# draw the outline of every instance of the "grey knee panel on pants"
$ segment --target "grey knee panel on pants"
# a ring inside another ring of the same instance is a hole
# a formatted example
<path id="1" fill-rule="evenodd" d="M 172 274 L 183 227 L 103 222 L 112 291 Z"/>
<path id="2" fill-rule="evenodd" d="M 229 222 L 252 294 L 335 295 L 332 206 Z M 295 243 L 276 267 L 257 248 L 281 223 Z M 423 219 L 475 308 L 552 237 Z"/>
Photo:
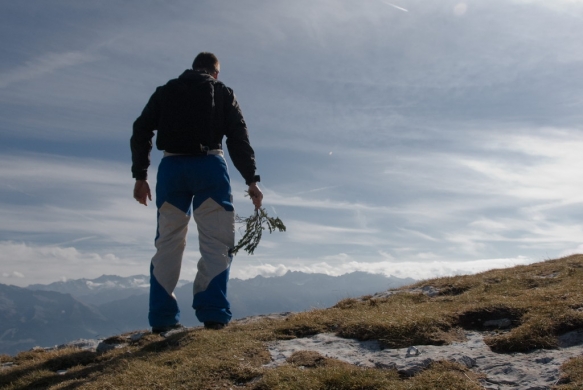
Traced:
<path id="1" fill-rule="evenodd" d="M 166 290 L 169 295 L 172 295 L 179 279 L 183 254 L 186 243 L 186 239 L 190 217 L 183 211 L 167 202 L 165 202 L 159 210 L 158 221 L 158 237 L 155 243 L 157 250 L 156 255 L 152 258 L 153 272 L 159 284 Z"/>
<path id="2" fill-rule="evenodd" d="M 228 211 L 211 198 L 207 198 L 195 211 L 193 216 L 197 224 L 201 257 L 198 263 L 198 271 L 194 285 L 194 294 L 205 291 L 212 279 L 219 275 L 230 267 L 232 259 L 228 252 L 234 245 L 235 231 L 234 215 L 234 211 Z"/>

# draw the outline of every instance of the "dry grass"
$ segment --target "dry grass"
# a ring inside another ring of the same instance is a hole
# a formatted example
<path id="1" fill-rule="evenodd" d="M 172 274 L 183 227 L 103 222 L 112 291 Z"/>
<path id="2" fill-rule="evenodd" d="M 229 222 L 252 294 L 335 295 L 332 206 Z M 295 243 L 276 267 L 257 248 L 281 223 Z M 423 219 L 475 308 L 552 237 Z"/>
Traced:
<path id="1" fill-rule="evenodd" d="M 412 287 L 432 286 L 440 292 L 437 296 L 431 297 L 405 289 L 386 298 L 345 299 L 332 308 L 299 313 L 282 320 L 265 319 L 255 323 L 228 326 L 224 331 L 192 330 L 165 339 L 152 334 L 127 347 L 100 354 L 72 349 L 48 352 L 24 352 L 13 358 L 0 355 L 0 362 L 13 361 L 17 366 L 0 372 L 0 387 L 8 389 L 182 389 L 407 389 L 480 389 L 475 376 L 465 368 L 448 362 L 439 362 L 411 378 L 401 378 L 395 370 L 360 368 L 306 351 L 293 355 L 285 365 L 273 369 L 262 366 L 270 360 L 266 347 L 268 341 L 308 336 L 322 332 L 334 332 L 340 336 L 362 340 L 378 339 L 384 346 L 392 348 L 426 344 L 446 344 L 463 336 L 462 329 L 490 330 L 492 335 L 485 340 L 494 351 L 506 353 L 543 348 L 555 348 L 558 343 L 557 336 L 570 330 L 583 328 L 583 254 L 571 257 L 503 270 L 495 270 L 475 275 L 444 278 L 424 281 Z M 563 367 L 563 379 L 557 389 L 583 388 L 583 359 L 574 359 Z M 506 319 L 509 327 L 495 331 L 486 326 L 486 321 Z M 68 370 L 64 375 L 56 375 L 58 370 Z"/>
<path id="2" fill-rule="evenodd" d="M 0 363 L 10 362 L 14 359 L 9 355 L 3 354 L 0 354 Z"/>
<path id="3" fill-rule="evenodd" d="M 578 357 L 571 360 L 564 364 L 562 368 L 563 372 L 559 385 L 555 387 L 556 390 L 560 390 L 581 389 L 583 385 L 583 357 Z"/>
<path id="4" fill-rule="evenodd" d="M 387 347 L 395 348 L 418 344 L 446 344 L 455 339 L 459 329 L 493 330 L 487 327 L 487 321 L 506 319 L 510 321 L 510 327 L 485 340 L 494 351 L 503 353 L 524 352 L 540 348 L 556 348 L 557 336 L 571 330 L 583 328 L 583 282 L 583 255 L 503 270 L 495 270 L 476 275 L 443 278 L 425 281 L 413 286 L 419 288 L 431 286 L 440 291 L 438 296 L 431 298 L 420 293 L 400 293 L 387 298 L 349 299 L 340 302 L 332 308 L 301 313 L 276 326 L 275 333 L 284 337 L 301 337 L 326 331 L 336 332 L 339 336 L 363 340 L 378 339 Z"/>
<path id="5" fill-rule="evenodd" d="M 441 362 L 435 363 L 426 370 L 411 378 L 401 379 L 395 370 L 387 370 L 367 368 L 360 368 L 338 360 L 323 357 L 316 352 L 300 351 L 288 358 L 288 364 L 266 372 L 251 389 L 258 390 L 306 390 L 367 390 L 390 389 L 398 390 L 413 389 L 432 389 L 467 390 L 480 389 L 476 376 L 465 368 L 457 364 L 449 362 Z"/>

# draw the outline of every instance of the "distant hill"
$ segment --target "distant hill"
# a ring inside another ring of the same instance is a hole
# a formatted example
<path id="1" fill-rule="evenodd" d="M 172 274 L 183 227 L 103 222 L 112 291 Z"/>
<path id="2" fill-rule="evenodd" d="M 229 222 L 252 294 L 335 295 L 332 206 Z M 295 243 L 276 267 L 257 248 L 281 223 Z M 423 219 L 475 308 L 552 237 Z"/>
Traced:
<path id="1" fill-rule="evenodd" d="M 149 288 L 149 277 L 144 275 L 136 275 L 127 277 L 123 277 L 114 275 L 103 275 L 94 279 L 78 279 L 74 280 L 60 281 L 45 285 L 41 284 L 34 284 L 27 287 L 32 290 L 53 291 L 71 295 L 83 302 L 89 304 L 97 305 L 125 298 L 135 295 L 147 293 Z M 189 282 L 188 281 L 180 280 L 179 287 Z"/>
<path id="2" fill-rule="evenodd" d="M 322 274 L 312 274 L 290 271 L 283 276 L 266 278 L 261 276 L 246 280 L 236 279 L 229 280 L 228 293 L 234 319 L 260 314 L 292 311 L 292 312 L 332 306 L 341 299 L 366 295 L 410 284 L 416 281 L 410 278 L 401 278 L 357 272 L 336 277 Z M 140 294 L 98 305 L 99 310 L 114 322 L 115 326 L 121 331 L 126 331 L 147 328 L 148 294 Z M 187 326 L 196 326 L 200 324 L 191 308 L 192 300 L 192 281 L 176 289 L 175 293 L 181 310 L 181 323 Z"/>
<path id="3" fill-rule="evenodd" d="M 32 285 L 26 288 L 0 285 L 0 353 L 12 354 L 38 345 L 49 346 L 80 338 L 104 337 L 138 329 L 148 329 L 148 287 L 149 277 L 142 275 L 123 277 L 112 275 L 104 275 L 95 279 L 82 279 L 57 282 L 46 285 Z M 299 272 L 289 272 L 282 276 L 267 278 L 260 276 L 247 280 L 231 279 L 229 283 L 229 295 L 235 319 L 254 315 L 278 312 L 297 311 L 328 307 L 345 298 L 362 296 L 413 283 L 414 280 L 357 272 L 336 277 L 320 274 L 310 274 Z M 181 322 L 188 327 L 200 325 L 191 309 L 193 283 L 181 280 L 175 292 L 182 311 Z"/>
<path id="4" fill-rule="evenodd" d="M 29 349 L 37 345 L 53 345 L 80 338 L 99 337 L 115 333 L 116 329 L 110 325 L 110 321 L 95 308 L 80 302 L 70 295 L 49 291 L 34 291 L 24 288 L 0 284 L 0 353 L 6 353 L 10 354 Z"/>
<path id="5" fill-rule="evenodd" d="M 335 277 L 322 274 L 311 274 L 289 271 L 284 276 L 268 278 L 260 276 L 247 280 L 233 279 L 229 285 L 229 291 L 234 317 L 239 318 L 251 315 L 271 313 L 279 311 L 302 311 L 314 308 L 325 308 L 333 305 L 344 298 L 357 297 L 407 285 L 415 282 L 415 279 L 407 278 L 387 277 L 383 275 L 360 272 L 356 272 Z"/>

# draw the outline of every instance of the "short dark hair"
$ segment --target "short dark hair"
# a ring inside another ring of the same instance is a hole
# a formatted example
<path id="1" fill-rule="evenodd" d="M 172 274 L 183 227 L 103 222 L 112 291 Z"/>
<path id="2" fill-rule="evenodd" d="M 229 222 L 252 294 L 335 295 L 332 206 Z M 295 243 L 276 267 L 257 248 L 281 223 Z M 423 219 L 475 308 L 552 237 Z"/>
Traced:
<path id="1" fill-rule="evenodd" d="M 196 57 L 193 62 L 192 68 L 196 70 L 204 70 L 210 73 L 219 72 L 219 61 L 217 57 L 213 53 L 207 52 L 200 52 Z"/>

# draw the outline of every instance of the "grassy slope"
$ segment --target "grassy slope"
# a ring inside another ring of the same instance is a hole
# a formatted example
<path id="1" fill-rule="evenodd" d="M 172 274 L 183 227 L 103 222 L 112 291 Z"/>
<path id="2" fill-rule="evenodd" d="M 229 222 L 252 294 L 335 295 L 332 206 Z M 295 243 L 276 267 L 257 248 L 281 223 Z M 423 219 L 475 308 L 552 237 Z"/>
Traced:
<path id="1" fill-rule="evenodd" d="M 380 340 L 386 347 L 402 347 L 425 344 L 446 344 L 463 336 L 463 329 L 484 330 L 484 321 L 507 318 L 513 322 L 508 330 L 491 333 L 485 342 L 495 351 L 502 353 L 557 347 L 557 336 L 567 331 L 583 328 L 583 254 L 569 257 L 510 269 L 490 271 L 476 275 L 441 278 L 422 282 L 412 287 L 432 286 L 440 292 L 432 298 L 406 289 L 385 298 L 366 297 L 361 300 L 349 299 L 340 302 L 333 308 L 300 313 L 283 320 L 266 320 L 244 325 L 235 324 L 220 332 L 196 329 L 164 339 L 155 335 L 148 335 L 132 345 L 102 354 L 72 350 L 21 353 L 16 358 L 2 357 L 2 361 L 13 361 L 19 366 L 0 372 L 0 387 L 8 389 L 32 389 L 36 388 L 67 389 L 85 388 L 90 389 L 146 388 L 151 389 L 230 389 L 241 388 L 261 390 L 274 389 L 480 389 L 473 372 L 452 363 L 440 362 L 412 378 L 402 378 L 393 370 L 360 368 L 312 353 L 299 353 L 291 357 L 288 364 L 275 369 L 262 368 L 270 359 L 265 345 L 269 341 L 299 337 L 325 332 L 333 332 L 343 337 Z M 583 357 L 566 363 L 563 368 L 564 378 L 558 389 L 583 387 Z M 66 375 L 55 375 L 56 370 L 67 369 Z"/>

